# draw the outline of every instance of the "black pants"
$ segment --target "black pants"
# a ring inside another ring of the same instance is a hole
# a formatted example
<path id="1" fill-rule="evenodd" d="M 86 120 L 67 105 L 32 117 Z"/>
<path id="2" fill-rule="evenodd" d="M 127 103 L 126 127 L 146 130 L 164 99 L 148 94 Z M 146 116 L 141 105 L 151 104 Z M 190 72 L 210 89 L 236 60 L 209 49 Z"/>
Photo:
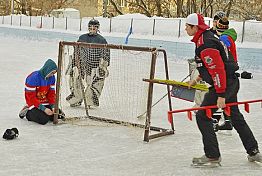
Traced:
<path id="1" fill-rule="evenodd" d="M 206 156 L 212 158 L 219 158 L 220 154 L 217 138 L 213 128 L 212 120 L 206 116 L 205 110 L 199 110 L 196 115 L 197 124 L 199 129 L 201 133 L 204 146 L 204 151 Z M 231 115 L 232 119 L 231 119 L 233 127 L 236 129 L 245 148 L 248 154 L 252 154 L 252 150 L 258 149 L 258 145 L 256 140 L 251 130 L 245 120 L 243 116 L 240 112 L 238 106 L 231 106 Z M 226 103 L 237 102 L 237 95 L 239 88 L 239 82 L 238 78 L 227 79 L 226 102 Z M 217 96 L 215 92 L 214 88 L 211 88 L 205 96 L 201 106 L 217 105 Z M 217 109 L 212 109 L 213 114 Z"/>
<path id="2" fill-rule="evenodd" d="M 50 116 L 48 115 L 43 111 L 37 108 L 34 108 L 30 110 L 29 109 L 26 115 L 26 119 L 27 117 L 28 121 L 32 121 L 38 123 L 42 125 L 44 125 L 50 121 L 53 121 L 54 116 L 52 115 Z M 51 108 L 49 107 L 47 106 L 47 108 Z"/>

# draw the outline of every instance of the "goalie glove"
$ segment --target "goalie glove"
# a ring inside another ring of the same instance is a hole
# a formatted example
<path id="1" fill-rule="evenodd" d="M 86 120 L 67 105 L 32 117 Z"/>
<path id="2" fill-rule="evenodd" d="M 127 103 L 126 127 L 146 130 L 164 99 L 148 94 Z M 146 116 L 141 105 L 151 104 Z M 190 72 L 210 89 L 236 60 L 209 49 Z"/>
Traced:
<path id="1" fill-rule="evenodd" d="M 73 72 L 73 78 L 75 79 L 79 77 L 80 75 L 77 67 L 75 66 L 72 68 Z"/>
<path id="2" fill-rule="evenodd" d="M 97 67 L 96 72 L 96 76 L 100 78 L 104 78 L 108 77 L 109 73 L 107 69 L 108 68 Z"/>
<path id="3" fill-rule="evenodd" d="M 104 78 L 108 77 L 109 73 L 108 68 L 107 70 L 108 64 L 108 62 L 102 59 L 101 58 L 99 65 L 96 70 L 96 76 L 100 78 Z"/>

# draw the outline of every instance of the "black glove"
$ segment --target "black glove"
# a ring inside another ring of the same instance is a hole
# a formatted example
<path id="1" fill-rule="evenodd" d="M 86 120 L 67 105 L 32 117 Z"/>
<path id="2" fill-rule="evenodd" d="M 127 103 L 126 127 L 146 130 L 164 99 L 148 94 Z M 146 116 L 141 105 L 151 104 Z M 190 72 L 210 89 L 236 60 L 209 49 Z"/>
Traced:
<path id="1" fill-rule="evenodd" d="M 9 140 L 13 139 L 17 137 L 18 137 L 19 133 L 18 129 L 17 128 L 13 128 L 11 129 L 7 129 L 4 134 L 3 137 L 4 139 Z"/>
<path id="2" fill-rule="evenodd" d="M 241 73 L 241 78 L 244 79 L 252 79 L 253 77 L 252 73 L 250 73 L 246 71 L 245 71 Z"/>

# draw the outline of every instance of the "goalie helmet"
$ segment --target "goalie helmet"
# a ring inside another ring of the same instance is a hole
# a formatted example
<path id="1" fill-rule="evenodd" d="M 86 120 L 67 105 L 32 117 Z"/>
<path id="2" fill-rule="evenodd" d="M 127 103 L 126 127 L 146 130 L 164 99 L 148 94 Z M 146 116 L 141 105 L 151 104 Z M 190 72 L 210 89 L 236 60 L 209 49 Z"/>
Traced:
<path id="1" fill-rule="evenodd" d="M 92 26 L 98 27 L 99 29 L 100 24 L 98 20 L 94 19 L 91 19 L 88 24 L 89 27 Z"/>
<path id="2" fill-rule="evenodd" d="M 217 11 L 219 12 L 216 12 L 214 16 L 214 20 L 218 20 L 223 18 L 227 16 L 226 15 L 225 12 L 221 11 Z"/>
<path id="3" fill-rule="evenodd" d="M 95 19 L 91 19 L 88 24 L 88 28 L 90 36 L 91 35 L 95 35 L 99 29 L 100 25 L 99 21 Z"/>

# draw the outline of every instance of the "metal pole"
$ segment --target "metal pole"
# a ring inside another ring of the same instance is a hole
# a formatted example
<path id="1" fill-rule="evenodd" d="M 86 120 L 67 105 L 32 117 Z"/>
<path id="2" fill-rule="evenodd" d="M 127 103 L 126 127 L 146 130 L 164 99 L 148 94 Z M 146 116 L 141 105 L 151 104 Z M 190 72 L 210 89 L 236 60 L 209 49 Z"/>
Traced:
<path id="1" fill-rule="evenodd" d="M 244 40 L 245 28 L 245 24 L 246 20 L 244 20 L 243 22 L 242 31 L 242 35 L 241 42 L 242 44 Z"/>
<path id="2" fill-rule="evenodd" d="M 52 25 L 53 30 L 55 26 L 54 23 L 55 25 L 55 20 L 53 16 Z"/>
<path id="3" fill-rule="evenodd" d="M 79 26 L 80 24 L 79 28 L 81 32 L 82 29 L 82 18 L 80 18 L 80 23 Z"/>
<path id="4" fill-rule="evenodd" d="M 20 14 L 20 27 L 22 24 L 22 16 Z"/>
<path id="5" fill-rule="evenodd" d="M 155 33 L 155 26 L 156 20 L 154 18 L 153 23 L 153 30 L 152 35 L 156 34 Z"/>
<path id="6" fill-rule="evenodd" d="M 32 16 L 30 16 L 30 28 L 32 25 Z"/>
<path id="7" fill-rule="evenodd" d="M 178 39 L 181 35 L 181 19 L 179 19 L 178 34 Z"/>
<path id="8" fill-rule="evenodd" d="M 44 27 L 43 26 L 43 17 L 41 15 L 40 22 L 41 20 L 40 24 L 40 28 Z"/>
<path id="9" fill-rule="evenodd" d="M 145 127 L 144 136 L 144 140 L 145 142 L 149 142 L 149 137 L 151 121 L 151 115 L 152 103 L 153 87 L 153 83 L 149 83 L 148 94 L 147 109 L 146 118 Z M 156 51 L 152 51 L 151 67 L 150 70 L 150 79 L 154 79 L 155 71 L 156 62 L 157 56 L 157 51 L 155 50 Z"/>
<path id="10" fill-rule="evenodd" d="M 110 18 L 109 31 L 110 34 L 112 31 L 112 18 Z"/>
<path id="11" fill-rule="evenodd" d="M 68 26 L 68 20 L 66 16 L 65 21 L 65 26 L 66 24 L 65 30 L 67 30 Z"/>

